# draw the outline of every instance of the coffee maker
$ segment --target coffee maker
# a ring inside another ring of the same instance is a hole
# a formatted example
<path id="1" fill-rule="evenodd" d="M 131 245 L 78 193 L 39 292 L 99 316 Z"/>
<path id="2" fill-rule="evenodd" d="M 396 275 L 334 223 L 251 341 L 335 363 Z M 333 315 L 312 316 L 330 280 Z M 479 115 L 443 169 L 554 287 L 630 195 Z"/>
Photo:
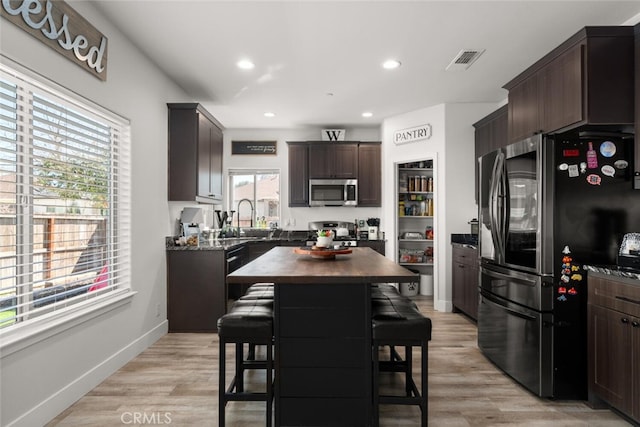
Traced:
<path id="1" fill-rule="evenodd" d="M 200 235 L 200 224 L 204 222 L 204 217 L 201 208 L 193 208 L 185 207 L 181 213 L 180 220 L 180 232 L 181 236 L 188 237 L 192 235 Z"/>
<path id="2" fill-rule="evenodd" d="M 378 235 L 380 220 L 379 218 L 370 218 L 367 220 L 368 230 L 368 240 L 378 240 Z"/>

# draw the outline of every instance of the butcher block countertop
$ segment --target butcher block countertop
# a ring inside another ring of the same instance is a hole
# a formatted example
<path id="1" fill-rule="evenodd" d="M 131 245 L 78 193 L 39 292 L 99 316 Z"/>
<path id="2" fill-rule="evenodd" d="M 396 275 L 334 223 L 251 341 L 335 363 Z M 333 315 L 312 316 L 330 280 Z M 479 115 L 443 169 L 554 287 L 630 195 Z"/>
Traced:
<path id="1" fill-rule="evenodd" d="M 403 283 L 419 281 L 419 276 L 407 269 L 402 267 L 370 248 L 362 247 L 352 248 L 352 254 L 338 254 L 334 259 L 317 259 L 305 254 L 296 254 L 293 247 L 275 247 L 255 260 L 233 272 L 227 276 L 228 283 L 250 284 L 260 282 L 265 282 L 293 284 L 331 284 L 391 282 Z"/>

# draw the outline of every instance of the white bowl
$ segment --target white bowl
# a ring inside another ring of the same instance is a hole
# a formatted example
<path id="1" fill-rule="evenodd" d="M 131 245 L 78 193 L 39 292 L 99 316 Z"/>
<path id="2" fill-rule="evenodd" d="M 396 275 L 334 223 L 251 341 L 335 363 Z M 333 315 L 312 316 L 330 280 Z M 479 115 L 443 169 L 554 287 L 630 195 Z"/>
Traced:
<path id="1" fill-rule="evenodd" d="M 319 247 L 331 247 L 333 243 L 333 237 L 323 236 L 318 236 L 317 239 L 316 246 Z"/>

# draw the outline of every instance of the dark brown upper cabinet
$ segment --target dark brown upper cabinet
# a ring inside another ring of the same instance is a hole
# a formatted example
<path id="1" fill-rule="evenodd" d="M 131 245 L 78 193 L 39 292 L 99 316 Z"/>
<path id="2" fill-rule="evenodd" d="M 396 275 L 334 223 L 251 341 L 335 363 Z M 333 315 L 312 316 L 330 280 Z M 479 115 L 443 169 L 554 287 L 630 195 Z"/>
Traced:
<path id="1" fill-rule="evenodd" d="M 475 195 L 476 203 L 478 202 L 479 172 L 478 158 L 484 155 L 507 145 L 509 141 L 508 134 L 508 105 L 504 106 L 493 112 L 474 124 L 475 132 L 475 157 L 474 161 L 475 179 Z"/>
<path id="2" fill-rule="evenodd" d="M 631 125 L 634 121 L 634 94 L 633 26 L 612 26 L 608 27 L 586 27 L 538 61 L 503 87 L 509 91 L 508 102 L 509 141 L 514 142 L 538 133 L 555 133 L 585 124 L 604 125 Z"/>
<path id="3" fill-rule="evenodd" d="M 358 149 L 358 206 L 363 207 L 381 207 L 381 143 L 360 143 Z"/>
<path id="4" fill-rule="evenodd" d="M 358 143 L 326 142 L 314 142 L 309 145 L 309 179 L 324 178 L 349 179 L 356 179 L 358 176 Z"/>
<path id="5" fill-rule="evenodd" d="M 635 25 L 634 29 L 635 35 L 635 115 L 635 160 L 634 164 L 635 169 L 634 176 L 634 188 L 640 191 L 640 23 Z"/>
<path id="6" fill-rule="evenodd" d="M 509 142 L 508 137 L 508 106 L 504 105 L 498 109 L 477 122 L 473 125 L 475 129 L 475 155 L 476 159 L 499 148 L 506 146 Z"/>
<path id="7" fill-rule="evenodd" d="M 288 142 L 288 149 L 289 181 L 289 207 L 305 207 L 309 205 L 309 188 L 308 184 L 309 174 L 309 148 L 307 143 L 301 142 Z"/>
<path id="8" fill-rule="evenodd" d="M 198 103 L 168 103 L 168 201 L 196 201 L 202 203 L 219 203 L 223 198 L 222 190 L 223 126 L 205 109 Z"/>
<path id="9" fill-rule="evenodd" d="M 381 142 L 339 142 L 289 141 L 288 145 L 289 183 L 289 207 L 309 207 L 309 179 L 358 179 L 358 206 L 369 207 L 381 207 Z"/>

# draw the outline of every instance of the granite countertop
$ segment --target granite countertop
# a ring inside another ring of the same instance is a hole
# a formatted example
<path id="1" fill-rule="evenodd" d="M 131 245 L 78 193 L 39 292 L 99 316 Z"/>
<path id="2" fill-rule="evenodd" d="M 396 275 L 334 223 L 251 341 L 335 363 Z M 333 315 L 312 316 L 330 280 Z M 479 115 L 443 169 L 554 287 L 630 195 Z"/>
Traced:
<path id="1" fill-rule="evenodd" d="M 477 249 L 478 245 L 478 236 L 474 234 L 451 234 L 451 244 L 455 244 L 473 248 L 473 249 Z"/>
<path id="2" fill-rule="evenodd" d="M 199 246 L 191 246 L 187 245 L 179 246 L 174 242 L 178 239 L 175 237 L 166 237 L 166 250 L 178 251 L 211 250 L 230 250 L 241 245 L 252 242 L 275 242 L 288 241 L 305 242 L 306 240 L 281 236 L 283 237 L 251 237 L 227 238 L 208 240 L 202 240 L 199 242 Z"/>
<path id="3" fill-rule="evenodd" d="M 615 265 L 594 266 L 592 265 L 584 265 L 583 268 L 588 271 L 596 272 L 602 274 L 638 280 L 640 281 L 640 271 Z"/>

